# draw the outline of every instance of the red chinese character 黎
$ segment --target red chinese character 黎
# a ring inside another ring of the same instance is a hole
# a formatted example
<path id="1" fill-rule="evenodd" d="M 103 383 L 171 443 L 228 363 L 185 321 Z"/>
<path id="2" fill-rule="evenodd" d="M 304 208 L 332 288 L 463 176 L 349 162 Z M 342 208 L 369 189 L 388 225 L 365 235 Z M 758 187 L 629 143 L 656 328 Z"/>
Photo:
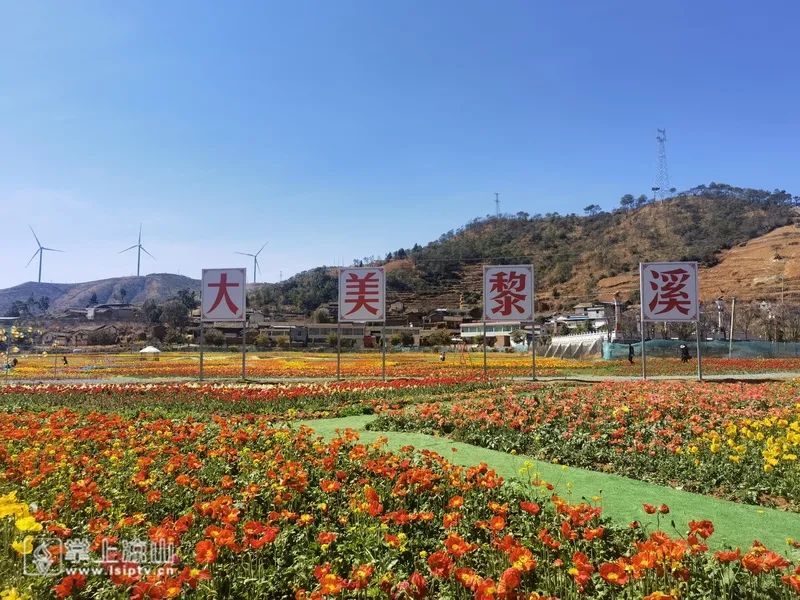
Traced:
<path id="1" fill-rule="evenodd" d="M 513 270 L 509 272 L 499 271 L 492 275 L 489 281 L 491 285 L 490 294 L 497 292 L 491 296 L 491 301 L 498 304 L 490 309 L 493 314 L 499 313 L 504 316 L 510 316 L 513 308 L 520 314 L 525 314 L 525 308 L 521 305 L 527 298 L 526 287 L 527 273 L 518 273 Z"/>
<path id="2" fill-rule="evenodd" d="M 687 316 L 692 303 L 687 292 L 683 291 L 691 275 L 685 269 L 679 268 L 666 271 L 649 271 L 653 281 L 649 282 L 651 289 L 656 292 L 648 305 L 651 312 L 660 306 L 664 308 L 653 314 L 662 314 L 670 312 L 674 309 Z"/>
<path id="3" fill-rule="evenodd" d="M 345 282 L 345 303 L 354 305 L 346 315 L 352 314 L 363 308 L 370 313 L 374 315 L 378 315 L 378 309 L 377 305 L 380 300 L 380 296 L 378 274 L 373 271 L 368 273 L 363 277 L 359 277 L 356 273 L 350 272 Z"/>
<path id="4" fill-rule="evenodd" d="M 214 302 L 208 311 L 209 313 L 215 310 L 221 303 L 224 300 L 231 312 L 235 314 L 237 313 L 239 309 L 230 296 L 227 288 L 231 287 L 239 287 L 240 283 L 230 283 L 227 281 L 228 273 L 221 273 L 219 283 L 209 283 L 208 288 L 219 288 Z"/>

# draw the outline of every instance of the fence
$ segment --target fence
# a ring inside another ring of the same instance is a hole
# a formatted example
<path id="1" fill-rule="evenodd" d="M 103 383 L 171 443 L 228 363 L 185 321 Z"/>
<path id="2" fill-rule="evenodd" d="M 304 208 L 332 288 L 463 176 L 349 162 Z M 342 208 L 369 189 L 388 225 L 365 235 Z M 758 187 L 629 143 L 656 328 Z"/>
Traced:
<path id="1" fill-rule="evenodd" d="M 730 356 L 734 358 L 764 358 L 795 357 L 800 356 L 800 343 L 792 342 L 741 341 L 732 341 Z M 689 349 L 692 355 L 696 354 L 696 340 L 646 340 L 646 351 L 648 356 L 659 357 L 678 357 L 680 345 L 685 344 Z M 709 340 L 701 342 L 702 356 L 723 357 L 729 357 L 729 341 L 719 340 Z M 629 344 L 611 343 L 606 341 L 603 345 L 603 358 L 607 360 L 628 358 Z M 632 343 L 636 357 L 641 355 L 641 342 Z"/>

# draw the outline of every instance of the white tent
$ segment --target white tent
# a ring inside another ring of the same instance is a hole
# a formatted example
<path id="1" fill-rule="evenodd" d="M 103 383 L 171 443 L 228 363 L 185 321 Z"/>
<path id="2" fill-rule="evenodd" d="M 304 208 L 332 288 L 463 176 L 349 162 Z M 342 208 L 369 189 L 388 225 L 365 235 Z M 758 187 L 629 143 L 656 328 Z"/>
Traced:
<path id="1" fill-rule="evenodd" d="M 153 346 L 148 346 L 139 351 L 143 361 L 149 358 L 153 360 L 158 360 L 160 355 L 161 351 Z"/>

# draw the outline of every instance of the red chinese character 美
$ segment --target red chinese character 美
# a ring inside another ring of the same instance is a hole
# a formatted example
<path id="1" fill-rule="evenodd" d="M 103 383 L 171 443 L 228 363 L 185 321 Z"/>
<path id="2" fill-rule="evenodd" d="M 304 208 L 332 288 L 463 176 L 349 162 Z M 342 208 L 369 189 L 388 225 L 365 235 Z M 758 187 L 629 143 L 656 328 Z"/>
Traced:
<path id="1" fill-rule="evenodd" d="M 355 305 L 344 315 L 349 315 L 354 313 L 363 308 L 373 315 L 378 315 L 378 306 L 372 306 L 380 301 L 379 281 L 377 272 L 373 271 L 368 273 L 363 277 L 359 277 L 356 273 L 350 272 L 345 282 L 345 303 Z"/>
<path id="2" fill-rule="evenodd" d="M 219 288 L 214 302 L 208 312 L 209 313 L 215 310 L 221 303 L 224 300 L 230 310 L 233 314 L 237 313 L 239 309 L 230 296 L 227 288 L 232 287 L 239 287 L 240 283 L 229 283 L 227 280 L 228 274 L 224 272 L 220 274 L 220 279 L 219 283 L 209 283 L 208 288 Z"/>
<path id="3" fill-rule="evenodd" d="M 489 281 L 491 285 L 490 294 L 497 292 L 490 297 L 493 302 L 498 303 L 490 310 L 494 314 L 498 313 L 504 316 L 509 316 L 514 308 L 520 314 L 525 314 L 525 308 L 519 304 L 527 300 L 526 285 L 527 273 L 519 273 L 512 270 L 508 272 L 499 271 L 492 275 Z"/>
<path id="4" fill-rule="evenodd" d="M 691 275 L 684 269 L 680 268 L 666 271 L 657 271 L 651 270 L 650 274 L 654 281 L 649 282 L 652 290 L 656 292 L 648 305 L 651 312 L 659 306 L 664 307 L 654 314 L 665 314 L 675 309 L 687 316 L 692 303 L 687 292 L 683 291 Z"/>

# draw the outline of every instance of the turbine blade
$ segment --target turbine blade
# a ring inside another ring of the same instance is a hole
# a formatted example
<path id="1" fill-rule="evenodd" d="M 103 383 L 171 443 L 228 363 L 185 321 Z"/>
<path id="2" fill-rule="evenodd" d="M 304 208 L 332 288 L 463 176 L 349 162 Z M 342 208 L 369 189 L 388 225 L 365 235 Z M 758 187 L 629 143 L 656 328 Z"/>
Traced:
<path id="1" fill-rule="evenodd" d="M 151 254 L 142 246 L 140 246 L 142 251 L 146 253 L 149 256 L 155 260 L 155 257 Z"/>
<path id="2" fill-rule="evenodd" d="M 237 254 L 253 257 L 256 256 L 250 253 L 245 253 L 236 251 L 235 253 Z"/>
<path id="3" fill-rule="evenodd" d="M 269 242 L 265 242 L 265 243 L 259 250 L 255 255 L 256 256 L 258 256 L 263 250 Z"/>
<path id="4" fill-rule="evenodd" d="M 258 273 L 260 274 L 262 271 L 260 267 L 260 265 L 257 259 L 255 261 L 255 265 Z"/>
<path id="5" fill-rule="evenodd" d="M 139 245 L 134 245 L 121 251 L 118 253 L 123 253 L 132 249 L 136 248 Z"/>
<path id="6" fill-rule="evenodd" d="M 141 243 L 141 238 L 142 228 L 142 224 L 140 223 L 139 235 L 138 240 L 139 246 Z"/>
<path id="7" fill-rule="evenodd" d="M 40 248 L 43 250 L 60 252 L 64 253 L 63 252 L 65 251 L 56 249 L 45 247 Z"/>
<path id="8" fill-rule="evenodd" d="M 39 249 L 37 249 L 37 250 L 33 255 L 26 265 L 26 267 L 34 260 L 41 250 Z"/>
<path id="9" fill-rule="evenodd" d="M 29 227 L 39 247 L 41 248 L 41 244 L 32 227 L 32 226 L 29 225 Z"/>

